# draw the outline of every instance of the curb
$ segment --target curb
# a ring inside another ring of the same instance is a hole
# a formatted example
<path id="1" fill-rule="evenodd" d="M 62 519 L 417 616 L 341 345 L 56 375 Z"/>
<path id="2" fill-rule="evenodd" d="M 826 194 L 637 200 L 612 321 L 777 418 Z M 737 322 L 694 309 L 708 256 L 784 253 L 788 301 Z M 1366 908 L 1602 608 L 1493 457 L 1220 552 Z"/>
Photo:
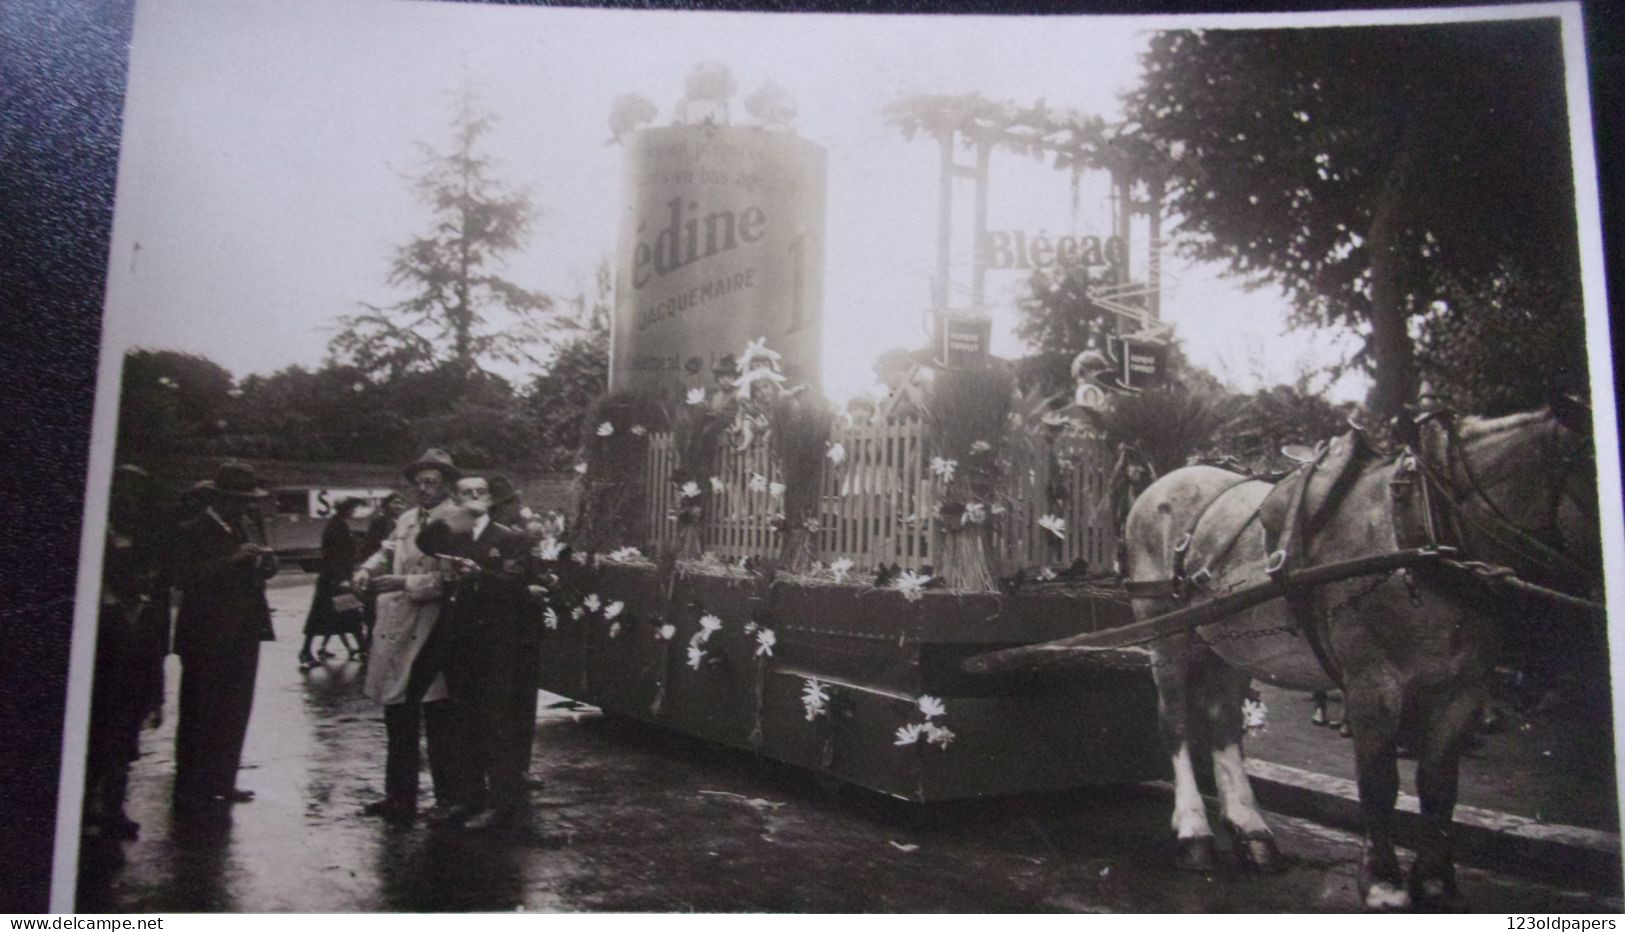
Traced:
<path id="1" fill-rule="evenodd" d="M 1545 823 L 1524 817 L 1460 804 L 1454 810 L 1454 849 L 1457 861 L 1618 895 L 1623 885 L 1620 835 L 1595 829 Z M 1362 826 L 1356 783 L 1351 780 L 1251 758 L 1245 762 L 1257 800 L 1263 808 L 1358 832 Z M 1427 829 L 1420 813 L 1420 800 L 1414 795 L 1401 792 L 1396 805 L 1395 833 L 1398 844 L 1412 848 Z"/>

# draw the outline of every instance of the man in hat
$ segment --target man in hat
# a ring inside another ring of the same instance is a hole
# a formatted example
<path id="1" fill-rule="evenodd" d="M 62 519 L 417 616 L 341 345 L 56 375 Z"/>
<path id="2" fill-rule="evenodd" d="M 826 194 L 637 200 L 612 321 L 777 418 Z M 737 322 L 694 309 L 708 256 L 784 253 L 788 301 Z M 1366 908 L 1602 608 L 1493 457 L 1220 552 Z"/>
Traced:
<path id="1" fill-rule="evenodd" d="M 273 640 L 264 582 L 279 569 L 251 508 L 268 494 L 258 486 L 252 467 L 239 461 L 220 464 L 214 479 L 197 487 L 203 510 L 177 528 L 174 580 L 182 595 L 175 628 L 174 649 L 182 661 L 176 746 L 175 806 L 186 812 L 254 798 L 252 791 L 237 789 L 235 782 L 252 704 L 261 640 Z"/>
<path id="2" fill-rule="evenodd" d="M 466 812 L 450 813 L 455 818 L 467 817 L 466 828 L 485 828 L 507 821 L 523 811 L 530 746 L 525 734 L 534 730 L 535 686 L 540 620 L 532 617 L 528 585 L 531 543 L 524 533 L 491 520 L 490 484 L 482 477 L 464 477 L 457 482 L 458 512 L 432 521 L 417 538 L 420 550 L 441 556 L 450 566 L 446 603 L 440 625 L 442 647 L 434 658 L 443 665 L 448 687 L 467 725 L 467 740 L 463 747 L 467 781 Z"/>
<path id="3" fill-rule="evenodd" d="M 419 532 L 435 519 L 445 520 L 459 509 L 449 492 L 461 474 L 445 451 L 431 448 L 403 471 L 416 491 L 417 505 L 401 515 L 379 551 L 364 562 L 352 578 L 353 590 L 377 593 L 376 616 L 363 692 L 384 705 L 387 740 L 385 798 L 366 807 L 363 812 L 400 824 L 415 818 L 420 765 L 419 738 L 426 731 L 429 763 L 437 805 L 447 810 L 460 805 L 465 792 L 459 764 L 461 733 L 458 711 L 449 698 L 441 671 L 443 637 L 437 626 L 445 595 L 444 578 L 451 567 L 439 557 L 422 552 L 418 544 Z"/>
<path id="4" fill-rule="evenodd" d="M 510 478 L 502 474 L 494 474 L 488 478 L 489 503 L 489 516 L 492 521 L 510 528 L 522 530 L 530 517 L 529 510 L 524 506 L 518 491 Z"/>

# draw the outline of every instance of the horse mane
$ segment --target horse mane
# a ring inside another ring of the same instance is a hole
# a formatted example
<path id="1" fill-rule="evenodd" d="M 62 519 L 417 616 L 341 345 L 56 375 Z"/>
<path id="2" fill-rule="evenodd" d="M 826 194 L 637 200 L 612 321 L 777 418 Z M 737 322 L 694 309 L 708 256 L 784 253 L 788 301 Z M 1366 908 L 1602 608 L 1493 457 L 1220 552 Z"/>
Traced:
<path id="1" fill-rule="evenodd" d="M 1549 408 L 1542 407 L 1529 411 L 1519 412 L 1492 418 L 1473 416 L 1462 417 L 1458 423 L 1458 438 L 1464 442 L 1482 439 L 1528 426 L 1535 422 L 1543 421 L 1552 417 Z"/>

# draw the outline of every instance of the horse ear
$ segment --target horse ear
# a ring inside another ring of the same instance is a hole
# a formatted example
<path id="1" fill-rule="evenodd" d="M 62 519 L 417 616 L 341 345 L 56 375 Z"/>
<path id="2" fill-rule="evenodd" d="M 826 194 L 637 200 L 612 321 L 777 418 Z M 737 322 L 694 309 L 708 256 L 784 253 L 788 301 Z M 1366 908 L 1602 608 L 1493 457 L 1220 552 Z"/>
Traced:
<path id="1" fill-rule="evenodd" d="M 1557 422 L 1568 430 L 1584 436 L 1590 436 L 1592 432 L 1592 411 L 1590 405 L 1575 395 L 1564 393 L 1554 394 L 1549 403 L 1550 408 Z"/>

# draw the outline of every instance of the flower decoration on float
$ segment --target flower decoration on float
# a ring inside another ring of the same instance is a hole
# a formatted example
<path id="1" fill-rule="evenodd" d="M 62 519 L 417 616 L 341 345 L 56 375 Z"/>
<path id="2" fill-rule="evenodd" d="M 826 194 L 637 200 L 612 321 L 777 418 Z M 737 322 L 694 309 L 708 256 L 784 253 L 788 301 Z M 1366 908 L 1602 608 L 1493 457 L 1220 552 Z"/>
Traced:
<path id="1" fill-rule="evenodd" d="M 827 714 L 830 698 L 826 685 L 816 678 L 807 678 L 802 689 L 801 700 L 803 704 L 807 721 L 812 721 Z"/>
<path id="2" fill-rule="evenodd" d="M 843 444 L 839 442 L 831 442 L 826 454 L 827 458 L 835 465 L 839 465 L 845 462 L 847 458 L 847 452 Z"/>
<path id="3" fill-rule="evenodd" d="M 543 619 L 544 626 L 550 630 L 557 630 L 559 623 L 559 618 L 557 612 L 553 607 L 549 606 L 544 610 Z"/>
<path id="4" fill-rule="evenodd" d="M 654 635 L 657 640 L 669 641 L 674 638 L 676 631 L 675 625 L 668 623 L 662 625 L 654 631 Z"/>
<path id="5" fill-rule="evenodd" d="M 935 455 L 930 462 L 930 471 L 944 482 L 952 482 L 958 462 L 952 459 L 948 459 Z"/>
<path id="6" fill-rule="evenodd" d="M 603 617 L 607 620 L 613 621 L 621 614 L 625 607 L 623 601 L 615 601 L 607 604 L 603 610 Z"/>
<path id="7" fill-rule="evenodd" d="M 721 495 L 724 492 L 726 487 L 724 482 L 718 476 L 712 476 L 709 480 L 713 493 Z"/>
<path id="8" fill-rule="evenodd" d="M 1064 518 L 1050 514 L 1046 514 L 1039 519 L 1038 523 L 1041 528 L 1051 533 L 1057 538 L 1064 540 L 1066 533 L 1066 522 Z"/>
<path id="9" fill-rule="evenodd" d="M 696 387 L 688 390 L 686 396 L 686 403 L 692 405 L 703 405 L 706 401 L 706 391 L 702 388 Z"/>
<path id="10" fill-rule="evenodd" d="M 921 600 L 925 588 L 932 580 L 931 575 L 923 575 L 911 570 L 903 570 L 893 582 L 893 588 L 898 589 L 909 602 Z"/>
<path id="11" fill-rule="evenodd" d="M 610 421 L 605 421 L 600 423 L 596 429 L 596 436 L 606 438 L 611 436 L 616 432 L 613 425 Z"/>
<path id="12" fill-rule="evenodd" d="M 773 653 L 773 648 L 776 644 L 776 636 L 772 629 L 762 628 L 756 632 L 757 645 L 754 656 L 763 657 L 771 657 Z"/>
<path id="13" fill-rule="evenodd" d="M 589 613 L 597 613 L 602 607 L 602 602 L 598 594 L 594 593 L 590 593 L 583 599 L 582 608 Z"/>
<path id="14" fill-rule="evenodd" d="M 840 558 L 833 562 L 830 567 L 832 573 L 837 583 L 844 583 L 854 564 L 852 560 L 848 558 Z"/>

